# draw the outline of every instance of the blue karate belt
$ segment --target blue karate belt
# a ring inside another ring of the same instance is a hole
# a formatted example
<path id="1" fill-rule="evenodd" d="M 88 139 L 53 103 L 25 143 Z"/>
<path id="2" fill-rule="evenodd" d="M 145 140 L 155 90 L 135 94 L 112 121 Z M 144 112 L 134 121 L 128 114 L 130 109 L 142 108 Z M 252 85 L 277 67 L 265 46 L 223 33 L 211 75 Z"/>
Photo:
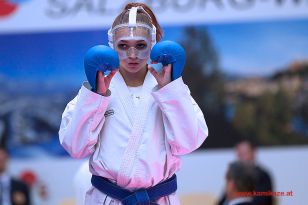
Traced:
<path id="1" fill-rule="evenodd" d="M 92 175 L 91 182 L 94 187 L 106 195 L 118 200 L 124 205 L 151 205 L 156 204 L 156 202 L 159 198 L 164 197 L 176 192 L 177 188 L 177 183 L 176 176 L 175 173 L 172 177 L 152 187 L 145 189 L 139 189 L 133 192 L 125 189 L 111 182 L 107 179 L 103 177 Z"/>

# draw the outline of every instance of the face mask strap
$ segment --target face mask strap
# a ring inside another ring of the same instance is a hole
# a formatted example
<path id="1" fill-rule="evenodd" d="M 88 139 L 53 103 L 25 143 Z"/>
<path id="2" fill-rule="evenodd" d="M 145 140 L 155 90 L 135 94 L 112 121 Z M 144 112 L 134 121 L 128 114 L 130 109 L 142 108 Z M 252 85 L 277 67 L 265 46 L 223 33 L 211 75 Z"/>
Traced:
<path id="1" fill-rule="evenodd" d="M 134 37 L 133 36 L 133 28 L 136 27 L 140 26 L 142 24 L 136 22 L 137 17 L 138 9 L 142 10 L 145 14 L 147 14 L 150 19 L 151 19 L 151 16 L 145 11 L 143 7 L 139 6 L 137 7 L 132 7 L 129 11 L 129 20 L 128 25 L 126 24 L 118 25 L 113 28 L 110 28 L 108 31 L 108 43 L 110 47 L 114 49 L 114 36 L 113 31 L 122 26 L 127 26 L 131 29 L 130 32 L 130 36 Z M 151 28 L 150 26 L 151 34 L 151 46 L 153 47 L 156 43 L 156 28 L 153 24 Z M 145 27 L 149 27 L 149 26 L 144 24 Z"/>
<path id="2" fill-rule="evenodd" d="M 139 7 L 132 7 L 129 11 L 129 25 L 130 27 L 135 26 L 136 26 L 137 12 L 137 11 Z"/>
<path id="3" fill-rule="evenodd" d="M 108 31 L 108 40 L 109 48 L 110 46 L 113 50 L 114 49 L 113 42 L 113 38 L 112 29 L 111 27 Z"/>

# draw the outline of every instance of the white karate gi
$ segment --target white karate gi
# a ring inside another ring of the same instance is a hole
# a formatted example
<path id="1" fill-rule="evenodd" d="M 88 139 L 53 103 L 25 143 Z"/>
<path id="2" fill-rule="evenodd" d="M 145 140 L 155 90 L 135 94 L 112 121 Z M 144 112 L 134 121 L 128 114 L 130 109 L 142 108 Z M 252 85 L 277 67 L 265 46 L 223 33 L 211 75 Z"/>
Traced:
<path id="1" fill-rule="evenodd" d="M 159 90 L 156 79 L 148 71 L 142 89 L 142 94 L 139 105 L 135 106 L 121 74 L 118 72 L 112 79 L 110 86 L 111 96 L 105 97 L 93 92 L 88 89 L 86 83 L 82 86 L 78 94 L 67 106 L 63 114 L 59 135 L 61 144 L 73 158 L 82 158 L 90 156 L 90 170 L 92 174 L 102 176 L 129 190 L 151 187 L 165 180 L 178 171 L 181 165 L 180 156 L 191 152 L 199 147 L 208 135 L 208 129 L 202 112 L 191 96 L 188 88 L 183 82 L 181 77 L 171 82 Z M 120 202 L 105 195 L 93 187 L 87 192 L 86 205 L 107 204 L 121 204 Z M 159 200 L 159 204 L 169 204 L 176 205 L 180 203 L 175 193 Z"/>

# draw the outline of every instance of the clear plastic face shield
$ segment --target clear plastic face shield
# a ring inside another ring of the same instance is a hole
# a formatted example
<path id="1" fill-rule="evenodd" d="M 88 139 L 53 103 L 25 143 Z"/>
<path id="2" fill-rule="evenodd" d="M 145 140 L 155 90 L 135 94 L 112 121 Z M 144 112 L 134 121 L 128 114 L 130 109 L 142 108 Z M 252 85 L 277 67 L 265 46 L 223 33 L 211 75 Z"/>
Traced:
<path id="1" fill-rule="evenodd" d="M 126 59 L 130 57 L 132 58 L 145 59 L 150 56 L 151 48 L 156 44 L 156 29 L 154 25 L 151 27 L 144 23 L 136 22 L 137 16 L 137 12 L 140 8 L 144 13 L 148 15 L 142 7 L 132 7 L 129 12 L 129 22 L 125 24 L 121 24 L 116 26 L 108 31 L 109 46 L 117 51 L 120 59 L 122 60 Z"/>

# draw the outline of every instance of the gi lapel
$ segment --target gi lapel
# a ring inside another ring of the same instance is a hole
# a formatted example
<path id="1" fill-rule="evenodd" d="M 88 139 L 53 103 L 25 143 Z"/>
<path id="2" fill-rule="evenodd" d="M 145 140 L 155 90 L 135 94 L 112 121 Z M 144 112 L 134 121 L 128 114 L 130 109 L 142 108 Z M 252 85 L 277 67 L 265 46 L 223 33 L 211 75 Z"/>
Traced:
<path id="1" fill-rule="evenodd" d="M 133 120 L 133 125 L 132 130 L 130 134 L 128 145 L 124 153 L 120 168 L 118 173 L 117 180 L 118 185 L 123 187 L 127 186 L 129 182 L 132 175 L 131 173 L 137 154 L 143 134 L 144 126 L 146 123 L 147 116 L 151 106 L 153 104 L 153 100 L 151 100 L 151 93 L 153 88 L 157 84 L 155 78 L 148 72 L 145 79 L 142 89 L 142 94 L 140 103 L 138 107 L 134 113 Z"/>
<path id="2" fill-rule="evenodd" d="M 131 98 L 128 88 L 120 72 L 116 72 L 118 73 L 112 79 L 116 81 L 113 83 L 113 87 L 116 89 L 114 90 L 117 94 L 115 95 L 118 96 L 130 121 L 131 125 L 133 125 L 133 121 L 134 111 L 136 110 L 132 99 Z"/>

